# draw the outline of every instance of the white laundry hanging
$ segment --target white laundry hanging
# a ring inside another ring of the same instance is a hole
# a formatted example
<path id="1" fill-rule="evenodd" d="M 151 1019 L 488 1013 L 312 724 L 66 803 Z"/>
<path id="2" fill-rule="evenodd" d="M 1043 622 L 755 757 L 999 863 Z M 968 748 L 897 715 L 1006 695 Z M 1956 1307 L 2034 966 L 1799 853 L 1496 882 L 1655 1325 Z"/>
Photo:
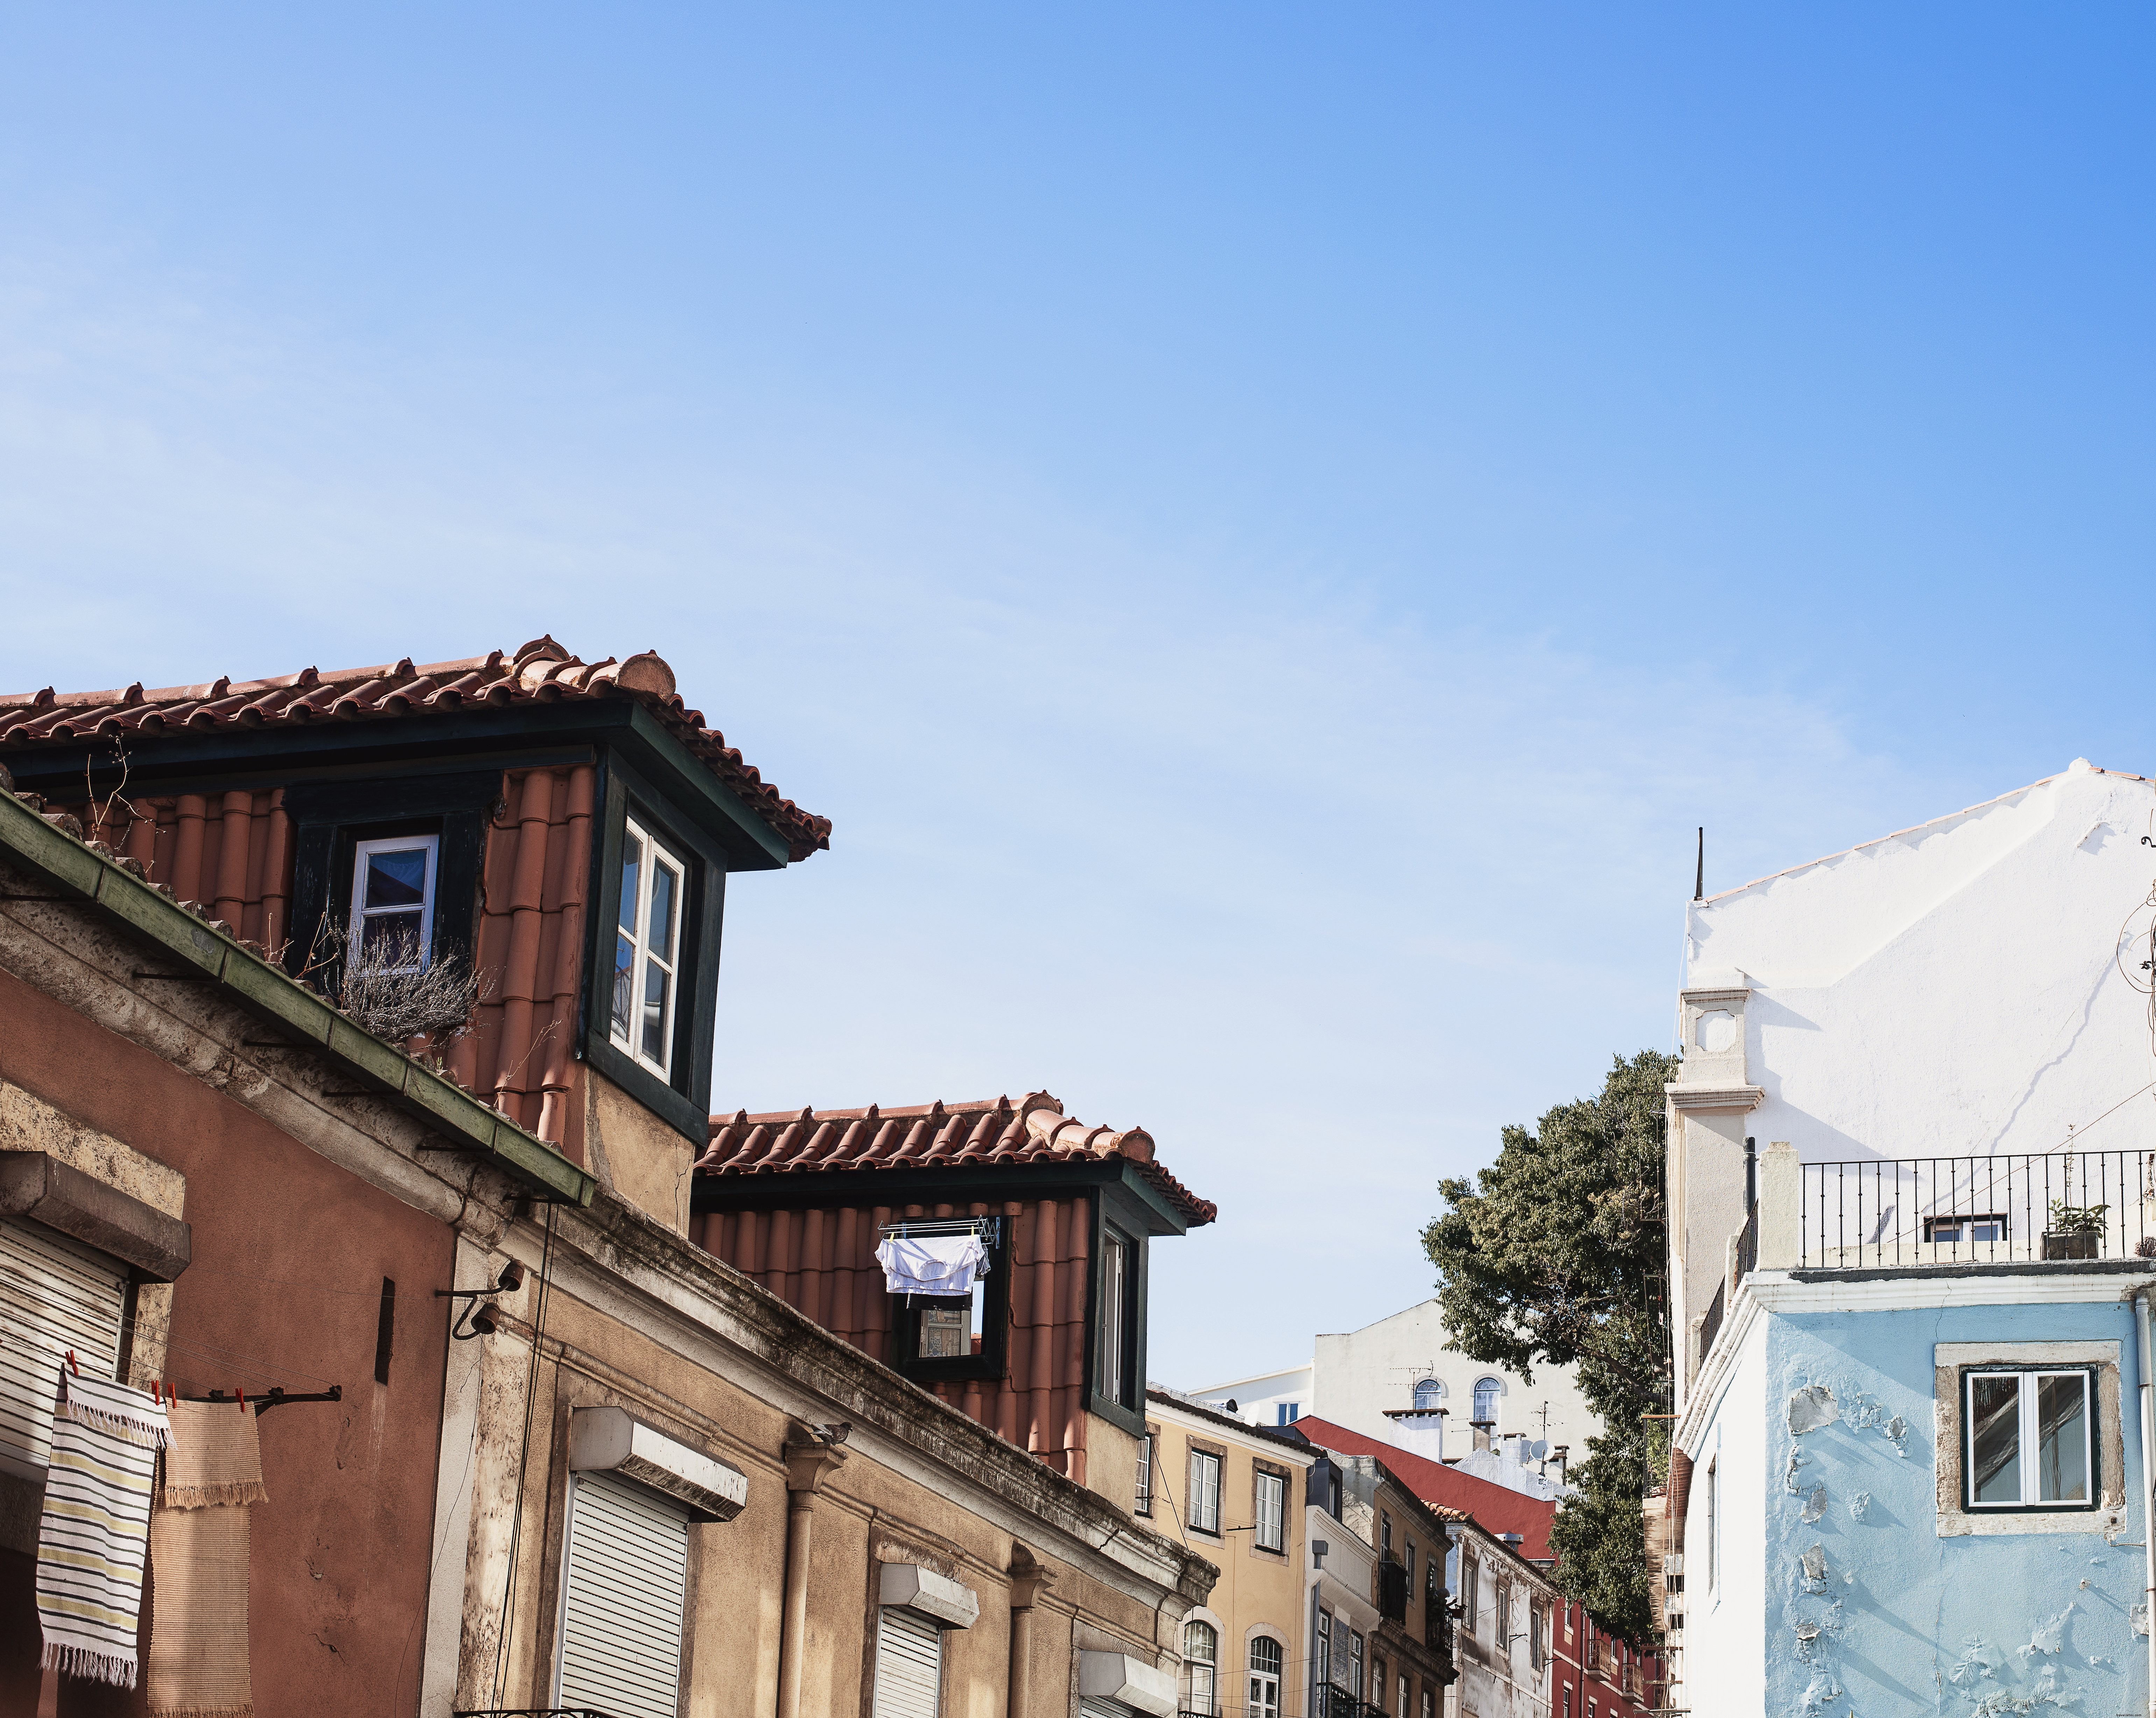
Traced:
<path id="1" fill-rule="evenodd" d="M 875 1254 L 885 1270 L 888 1289 L 891 1293 L 951 1296 L 970 1295 L 976 1278 L 983 1273 L 987 1262 L 987 1252 L 978 1233 L 965 1233 L 926 1236 L 893 1236 L 882 1240 Z"/>

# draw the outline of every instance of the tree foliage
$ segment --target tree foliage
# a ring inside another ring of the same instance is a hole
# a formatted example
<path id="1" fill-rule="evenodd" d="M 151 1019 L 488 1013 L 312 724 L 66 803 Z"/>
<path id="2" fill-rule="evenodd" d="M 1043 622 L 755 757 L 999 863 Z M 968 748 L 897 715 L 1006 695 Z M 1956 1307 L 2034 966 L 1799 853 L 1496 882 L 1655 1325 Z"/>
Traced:
<path id="1" fill-rule="evenodd" d="M 1497 1162 L 1475 1177 L 1440 1182 L 1449 1208 L 1424 1229 L 1424 1249 L 1440 1273 L 1439 1299 L 1454 1347 L 1476 1360 L 1515 1371 L 1531 1382 L 1534 1366 L 1576 1366 L 1580 1391 L 1606 1427 L 1567 1475 L 1578 1493 L 1559 1510 L 1552 1535 L 1559 1582 L 1604 1630 L 1639 1641 L 1653 1631 L 1640 1503 L 1666 1475 L 1668 1421 L 1642 1418 L 1667 1410 L 1671 1360 L 1666 1299 L 1665 1083 L 1676 1076 L 1675 1059 L 1645 1050 L 1630 1059 L 1615 1058 L 1599 1095 L 1551 1109 L 1532 1132 L 1515 1124 L 1504 1129 Z"/>

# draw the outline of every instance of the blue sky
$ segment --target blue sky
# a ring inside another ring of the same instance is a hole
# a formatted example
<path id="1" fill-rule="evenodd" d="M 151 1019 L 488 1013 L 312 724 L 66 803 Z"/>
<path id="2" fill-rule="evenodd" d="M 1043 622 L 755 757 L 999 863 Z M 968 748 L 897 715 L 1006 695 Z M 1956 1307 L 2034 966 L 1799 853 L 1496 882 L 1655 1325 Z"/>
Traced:
<path id="1" fill-rule="evenodd" d="M 588 657 L 659 648 L 691 696 L 786 792 L 837 822 L 831 853 L 733 891 L 721 1007 L 718 1100 L 761 1108 L 1054 1090 L 1085 1120 L 1146 1126 L 1221 1223 L 1155 1252 L 1154 1376 L 1191 1386 L 1282 1362 L 1428 1292 L 1415 1238 L 1440 1177 L 1486 1162 L 1502 1126 L 1594 1088 L 1611 1052 L 1666 1044 L 1695 825 L 1707 824 L 1711 889 L 1938 814 L 2088 757 L 2149 770 L 2152 165 L 2145 96 L 2156 19 L 2132 7 L 1302 8 L 0 8 L 0 685 L 98 686 L 470 654 L 549 631 Z"/>

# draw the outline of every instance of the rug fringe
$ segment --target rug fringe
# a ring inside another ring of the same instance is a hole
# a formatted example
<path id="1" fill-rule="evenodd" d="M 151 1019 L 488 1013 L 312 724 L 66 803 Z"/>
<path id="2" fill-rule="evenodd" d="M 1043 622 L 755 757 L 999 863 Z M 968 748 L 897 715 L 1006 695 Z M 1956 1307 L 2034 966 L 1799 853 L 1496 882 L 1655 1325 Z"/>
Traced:
<path id="1" fill-rule="evenodd" d="M 170 1510 L 229 1505 L 243 1505 L 269 1501 L 265 1483 L 259 1480 L 244 1481 L 223 1481 L 201 1485 L 166 1485 L 160 1495 L 161 1505 Z"/>
<path id="2" fill-rule="evenodd" d="M 137 1678 L 137 1661 L 134 1656 L 100 1652 L 85 1647 L 46 1639 L 40 1659 L 40 1669 L 56 1670 L 64 1674 L 132 1689 Z"/>
<path id="3" fill-rule="evenodd" d="M 250 1703 L 244 1705 L 169 1707 L 152 1705 L 150 1709 L 151 1718 L 254 1718 L 256 1708 Z"/>
<path id="4" fill-rule="evenodd" d="M 169 1440 L 167 1425 L 121 1413 L 109 1412 L 64 1396 L 56 1405 L 56 1412 L 71 1419 L 144 1447 L 166 1448 Z"/>

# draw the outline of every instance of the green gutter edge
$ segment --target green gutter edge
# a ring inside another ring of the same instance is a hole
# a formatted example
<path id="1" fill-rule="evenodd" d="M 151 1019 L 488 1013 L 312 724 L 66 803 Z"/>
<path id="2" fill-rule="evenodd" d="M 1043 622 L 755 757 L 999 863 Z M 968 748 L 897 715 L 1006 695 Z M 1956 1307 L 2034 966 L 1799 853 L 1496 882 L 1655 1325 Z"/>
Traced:
<path id="1" fill-rule="evenodd" d="M 54 825 L 12 793 L 0 790 L 0 849 L 74 896 L 93 904 L 133 934 L 212 981 L 230 1001 L 318 1050 L 338 1066 L 452 1139 L 453 1147 L 491 1158 L 501 1170 L 552 1202 L 589 1206 L 598 1183 L 556 1150 L 444 1078 L 362 1030 L 326 1001 L 266 960 L 219 934 L 153 887 Z"/>

